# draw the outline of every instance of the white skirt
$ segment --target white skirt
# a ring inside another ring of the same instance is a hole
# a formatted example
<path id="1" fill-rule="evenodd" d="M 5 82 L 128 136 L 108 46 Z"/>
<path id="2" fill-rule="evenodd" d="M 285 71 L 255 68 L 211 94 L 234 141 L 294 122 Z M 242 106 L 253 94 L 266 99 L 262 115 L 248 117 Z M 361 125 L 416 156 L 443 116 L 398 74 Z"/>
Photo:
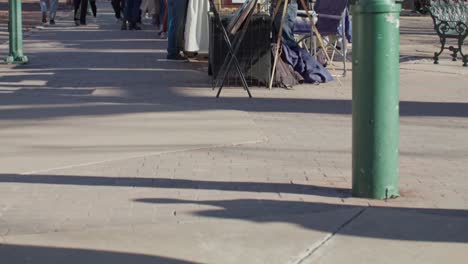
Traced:
<path id="1" fill-rule="evenodd" d="M 207 0 L 189 0 L 188 4 L 185 31 L 185 51 L 191 52 L 208 53 L 209 45 L 209 25 L 208 16 L 209 4 Z"/>
<path id="2" fill-rule="evenodd" d="M 140 7 L 140 8 L 142 12 L 146 12 L 146 11 L 151 15 L 153 15 L 157 13 L 158 12 L 156 8 L 156 0 L 142 0 Z"/>

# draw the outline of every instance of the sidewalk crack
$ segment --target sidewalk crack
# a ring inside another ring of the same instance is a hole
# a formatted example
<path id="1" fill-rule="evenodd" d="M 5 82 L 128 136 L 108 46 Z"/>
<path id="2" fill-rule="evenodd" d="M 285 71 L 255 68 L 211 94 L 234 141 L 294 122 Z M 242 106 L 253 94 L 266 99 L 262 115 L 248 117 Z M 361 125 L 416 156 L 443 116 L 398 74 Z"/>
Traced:
<path id="1" fill-rule="evenodd" d="M 364 213 L 369 207 L 364 207 L 366 208 L 363 208 L 358 212 L 352 216 L 334 231 L 326 236 L 320 241 L 318 243 L 314 244 L 314 246 L 306 251 L 304 255 L 299 258 L 298 260 L 293 262 L 293 264 L 302 264 L 316 252 L 331 240 L 334 236 Z"/>

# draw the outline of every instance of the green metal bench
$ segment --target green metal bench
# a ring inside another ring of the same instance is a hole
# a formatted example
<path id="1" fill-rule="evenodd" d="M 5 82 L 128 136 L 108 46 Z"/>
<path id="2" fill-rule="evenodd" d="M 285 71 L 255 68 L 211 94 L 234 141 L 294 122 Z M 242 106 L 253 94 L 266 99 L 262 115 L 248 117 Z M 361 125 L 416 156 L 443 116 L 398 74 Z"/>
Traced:
<path id="1" fill-rule="evenodd" d="M 468 7 L 463 0 L 432 0 L 428 10 L 429 11 L 434 23 L 434 28 L 440 39 L 441 47 L 440 51 L 434 53 L 434 64 L 438 64 L 439 56 L 446 48 L 452 52 L 453 61 L 457 61 L 457 54 L 460 53 L 463 61 L 463 66 L 468 66 L 468 55 L 464 55 L 463 48 L 464 42 L 468 35 Z M 455 39 L 459 42 L 457 47 L 451 46 L 447 48 L 445 47 L 447 39 Z"/>

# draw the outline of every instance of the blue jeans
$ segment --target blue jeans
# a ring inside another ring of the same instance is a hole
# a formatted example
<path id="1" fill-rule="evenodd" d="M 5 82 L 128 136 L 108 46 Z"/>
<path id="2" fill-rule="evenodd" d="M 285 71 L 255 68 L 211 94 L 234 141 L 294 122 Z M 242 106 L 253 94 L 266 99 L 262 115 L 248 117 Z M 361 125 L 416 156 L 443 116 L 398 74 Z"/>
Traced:
<path id="1" fill-rule="evenodd" d="M 349 43 L 352 43 L 352 23 L 350 19 L 349 13 L 349 9 L 347 7 L 346 11 L 345 20 L 345 35 Z M 340 21 L 340 23 L 337 30 L 337 35 L 342 37 L 342 24 Z"/>
<path id="2" fill-rule="evenodd" d="M 136 24 L 139 21 L 140 17 L 140 12 L 141 0 L 126 0 L 125 3 L 124 12 L 125 20 L 132 24 Z"/>
<path id="3" fill-rule="evenodd" d="M 168 46 L 167 51 L 169 56 L 173 56 L 179 54 L 183 47 L 183 40 L 185 25 L 185 20 L 187 4 L 187 0 L 168 0 L 168 19 L 169 17 L 168 26 Z"/>
<path id="4" fill-rule="evenodd" d="M 295 20 L 297 16 L 298 5 L 296 1 L 292 1 L 288 4 L 286 16 L 285 15 L 282 31 L 282 39 L 285 44 L 292 48 L 298 46 L 294 37 L 294 28 Z M 274 19 L 274 29 L 273 39 L 276 40 L 280 28 L 281 20 L 284 4 L 281 5 L 278 12 Z M 270 14 L 273 15 L 276 5 L 275 3 L 270 6 Z"/>
<path id="5" fill-rule="evenodd" d="M 49 9 L 47 5 L 47 0 L 40 0 L 41 11 L 45 14 L 48 10 L 49 12 L 49 18 L 50 20 L 54 20 L 56 16 L 56 12 L 58 8 L 58 4 L 59 0 L 49 0 Z"/>
<path id="6" fill-rule="evenodd" d="M 165 0 L 159 0 L 160 2 L 160 11 L 159 15 L 161 24 L 163 23 L 162 21 L 164 17 L 165 13 L 166 3 L 165 5 Z"/>

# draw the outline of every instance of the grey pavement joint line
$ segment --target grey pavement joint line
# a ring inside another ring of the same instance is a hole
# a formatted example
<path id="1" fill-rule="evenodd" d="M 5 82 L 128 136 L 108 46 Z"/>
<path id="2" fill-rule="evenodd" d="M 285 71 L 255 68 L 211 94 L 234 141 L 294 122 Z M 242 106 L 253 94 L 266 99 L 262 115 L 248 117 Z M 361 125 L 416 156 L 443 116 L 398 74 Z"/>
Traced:
<path id="1" fill-rule="evenodd" d="M 344 228 L 355 220 L 366 211 L 369 207 L 367 207 L 362 209 L 345 222 L 340 226 L 332 233 L 331 233 L 326 236 L 320 241 L 319 242 L 314 244 L 314 246 L 306 251 L 304 255 L 300 257 L 297 261 L 293 262 L 293 264 L 305 264 L 304 260 L 305 261 L 326 244 L 338 233 Z"/>
<path id="2" fill-rule="evenodd" d="M 201 150 L 206 150 L 216 148 L 230 147 L 234 147 L 244 145 L 256 144 L 261 143 L 267 141 L 266 137 L 259 140 L 248 141 L 236 143 L 216 145 L 198 148 L 191 148 L 175 150 L 164 151 L 152 153 L 147 153 L 142 155 L 138 155 L 119 158 L 103 160 L 84 163 L 70 165 L 52 168 L 46 169 L 27 172 L 19 173 L 19 175 L 29 175 L 41 173 L 51 172 L 57 170 L 70 169 L 80 167 L 90 166 L 104 163 L 134 159 L 147 157 L 164 155 L 169 154 L 185 152 Z"/>
<path id="3" fill-rule="evenodd" d="M 417 72 L 434 73 L 441 73 L 451 75 L 463 76 L 467 74 L 466 73 L 461 71 L 460 72 L 452 71 L 453 72 L 443 71 L 443 72 L 439 70 L 433 69 L 435 70 L 421 69 L 415 69 L 410 67 L 406 67 L 400 66 L 400 70 L 410 71 Z"/>

